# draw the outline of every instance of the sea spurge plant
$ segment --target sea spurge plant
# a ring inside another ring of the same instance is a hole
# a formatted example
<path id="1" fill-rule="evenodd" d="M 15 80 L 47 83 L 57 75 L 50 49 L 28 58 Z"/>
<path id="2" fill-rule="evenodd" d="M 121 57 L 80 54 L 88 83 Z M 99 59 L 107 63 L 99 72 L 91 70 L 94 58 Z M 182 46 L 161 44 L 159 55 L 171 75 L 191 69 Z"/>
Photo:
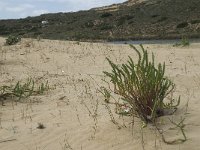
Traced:
<path id="1" fill-rule="evenodd" d="M 111 82 L 114 86 L 115 93 L 116 93 L 122 97 L 122 100 L 126 101 L 130 106 L 133 114 L 141 118 L 144 122 L 154 121 L 156 117 L 157 117 L 163 114 L 163 110 L 167 107 L 172 108 L 174 105 L 174 101 L 170 102 L 171 105 L 164 103 L 164 98 L 165 99 L 167 95 L 173 91 L 175 86 L 173 82 L 165 76 L 165 63 L 155 64 L 154 60 L 154 56 L 153 52 L 150 59 L 149 55 L 142 45 L 140 45 L 141 50 L 139 50 L 135 47 L 131 45 L 131 46 L 136 52 L 138 57 L 138 61 L 134 62 L 130 56 L 126 64 L 118 65 L 114 63 L 108 58 L 106 58 L 108 62 L 112 68 L 111 72 L 104 71 L 105 75 L 110 78 Z"/>

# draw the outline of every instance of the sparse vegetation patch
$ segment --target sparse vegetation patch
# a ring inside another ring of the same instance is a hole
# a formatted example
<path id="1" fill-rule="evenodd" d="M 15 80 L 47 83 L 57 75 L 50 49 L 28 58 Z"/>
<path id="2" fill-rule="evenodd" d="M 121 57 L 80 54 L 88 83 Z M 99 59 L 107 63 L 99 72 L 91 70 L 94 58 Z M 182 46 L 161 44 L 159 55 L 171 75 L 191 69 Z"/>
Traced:
<path id="1" fill-rule="evenodd" d="M 35 84 L 35 79 L 34 81 L 31 77 L 24 82 L 22 82 L 18 81 L 15 85 L 12 85 L 8 86 L 4 85 L 0 87 L 0 99 L 2 102 L 2 106 L 7 98 L 12 98 L 16 97 L 19 102 L 22 98 L 26 98 L 33 95 L 39 95 L 44 93 L 44 92 L 49 90 L 49 86 L 48 81 L 46 83 L 42 83 L 38 85 Z"/>
<path id="2" fill-rule="evenodd" d="M 179 46 L 186 47 L 184 46 L 189 46 L 190 44 L 190 42 L 188 38 L 184 37 L 185 38 L 182 38 L 180 42 L 174 44 L 173 46 L 177 47 Z"/>

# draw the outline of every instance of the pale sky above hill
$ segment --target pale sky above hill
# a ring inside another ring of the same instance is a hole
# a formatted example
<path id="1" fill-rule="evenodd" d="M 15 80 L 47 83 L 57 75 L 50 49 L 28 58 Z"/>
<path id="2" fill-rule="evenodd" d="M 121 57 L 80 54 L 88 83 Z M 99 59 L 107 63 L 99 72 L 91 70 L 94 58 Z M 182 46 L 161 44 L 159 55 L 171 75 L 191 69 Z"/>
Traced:
<path id="1" fill-rule="evenodd" d="M 65 12 L 68 12 L 82 10 L 86 10 L 91 8 L 96 7 L 104 6 L 116 3 L 120 3 L 125 1 L 127 0 L 0 0 L 0 19 L 8 19 L 23 18 L 29 16 L 36 16 L 45 13 Z"/>

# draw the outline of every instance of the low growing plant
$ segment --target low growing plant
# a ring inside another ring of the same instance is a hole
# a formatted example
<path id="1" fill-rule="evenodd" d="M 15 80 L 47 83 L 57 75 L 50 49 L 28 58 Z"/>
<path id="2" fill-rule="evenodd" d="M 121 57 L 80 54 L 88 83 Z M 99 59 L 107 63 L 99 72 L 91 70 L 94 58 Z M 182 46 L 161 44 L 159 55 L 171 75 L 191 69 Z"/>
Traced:
<path id="1" fill-rule="evenodd" d="M 180 101 L 180 96 L 176 105 L 174 100 L 172 100 L 168 103 L 165 103 L 164 101 L 167 95 L 171 93 L 174 90 L 175 86 L 173 82 L 165 76 L 165 63 L 155 64 L 154 59 L 154 54 L 149 58 L 148 52 L 144 49 L 142 45 L 140 45 L 141 51 L 135 47 L 131 45 L 131 47 L 136 51 L 138 58 L 138 62 L 137 60 L 136 64 L 130 56 L 126 64 L 118 65 L 114 64 L 108 57 L 107 59 L 112 69 L 111 72 L 104 71 L 105 75 L 110 78 L 111 81 L 114 86 L 115 93 L 116 93 L 122 97 L 122 100 L 129 104 L 131 109 L 131 112 L 138 117 L 139 117 L 146 123 L 150 121 L 153 122 L 159 116 L 163 115 L 164 109 L 169 108 L 176 108 Z"/>
<path id="2" fill-rule="evenodd" d="M 181 46 L 183 47 L 191 45 L 190 44 L 190 43 L 188 39 L 189 38 L 182 38 L 180 42 L 173 45 L 174 46 L 176 47 Z"/>
<path id="3" fill-rule="evenodd" d="M 44 92 L 49 90 L 49 86 L 48 81 L 46 83 L 42 83 L 38 85 L 36 85 L 34 80 L 31 77 L 24 82 L 22 82 L 18 81 L 15 85 L 5 86 L 1 86 L 0 89 L 0 99 L 2 100 L 2 104 L 3 106 L 3 101 L 7 99 L 9 97 L 15 97 L 19 100 L 23 99 L 21 98 L 26 98 L 33 95 L 39 95 L 44 93 Z"/>

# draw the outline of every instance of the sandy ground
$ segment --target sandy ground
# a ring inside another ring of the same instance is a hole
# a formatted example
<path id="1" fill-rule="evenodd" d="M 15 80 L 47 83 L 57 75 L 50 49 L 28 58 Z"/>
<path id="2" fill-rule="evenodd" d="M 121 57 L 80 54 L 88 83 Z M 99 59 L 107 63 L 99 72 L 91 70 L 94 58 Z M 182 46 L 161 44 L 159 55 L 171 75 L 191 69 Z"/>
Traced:
<path id="1" fill-rule="evenodd" d="M 167 119 L 172 117 L 175 122 L 179 122 L 181 118 L 185 118 L 185 132 L 188 139 L 185 143 L 173 145 L 168 145 L 162 142 L 160 135 L 155 131 L 155 127 L 149 125 L 145 128 L 141 129 L 141 121 L 136 118 L 134 127 L 132 127 L 132 118 L 126 116 L 122 117 L 115 113 L 115 106 L 111 105 L 106 106 L 102 95 L 98 90 L 106 84 L 102 80 L 104 77 L 102 71 L 111 69 L 105 58 L 108 57 L 115 62 L 119 64 L 126 61 L 129 55 L 136 59 L 136 53 L 127 45 L 119 45 L 92 43 L 83 43 L 63 41 L 59 41 L 23 39 L 22 43 L 12 46 L 4 46 L 5 39 L 0 38 L 0 50 L 1 54 L 0 61 L 1 85 L 8 85 L 25 80 L 29 77 L 35 78 L 38 82 L 49 81 L 51 89 L 43 95 L 34 96 L 17 103 L 9 101 L 5 103 L 6 106 L 0 106 L 0 150 L 65 150 L 69 149 L 78 150 L 138 150 L 142 149 L 151 150 L 189 150 L 199 150 L 200 146 L 200 103 L 199 99 L 200 95 L 200 44 L 195 43 L 187 47 L 174 47 L 171 45 L 143 45 L 151 52 L 155 52 L 156 60 L 161 62 L 165 61 L 167 74 L 177 85 L 174 96 L 181 95 L 181 103 L 177 112 L 172 116 L 165 116 L 160 118 L 161 126 L 165 133 L 166 139 L 171 140 L 181 137 L 180 131 L 169 129 L 174 126 Z M 41 123 L 47 128 L 43 129 L 37 129 L 38 123 Z M 111 121 L 110 115 L 114 117 L 116 124 Z"/>

